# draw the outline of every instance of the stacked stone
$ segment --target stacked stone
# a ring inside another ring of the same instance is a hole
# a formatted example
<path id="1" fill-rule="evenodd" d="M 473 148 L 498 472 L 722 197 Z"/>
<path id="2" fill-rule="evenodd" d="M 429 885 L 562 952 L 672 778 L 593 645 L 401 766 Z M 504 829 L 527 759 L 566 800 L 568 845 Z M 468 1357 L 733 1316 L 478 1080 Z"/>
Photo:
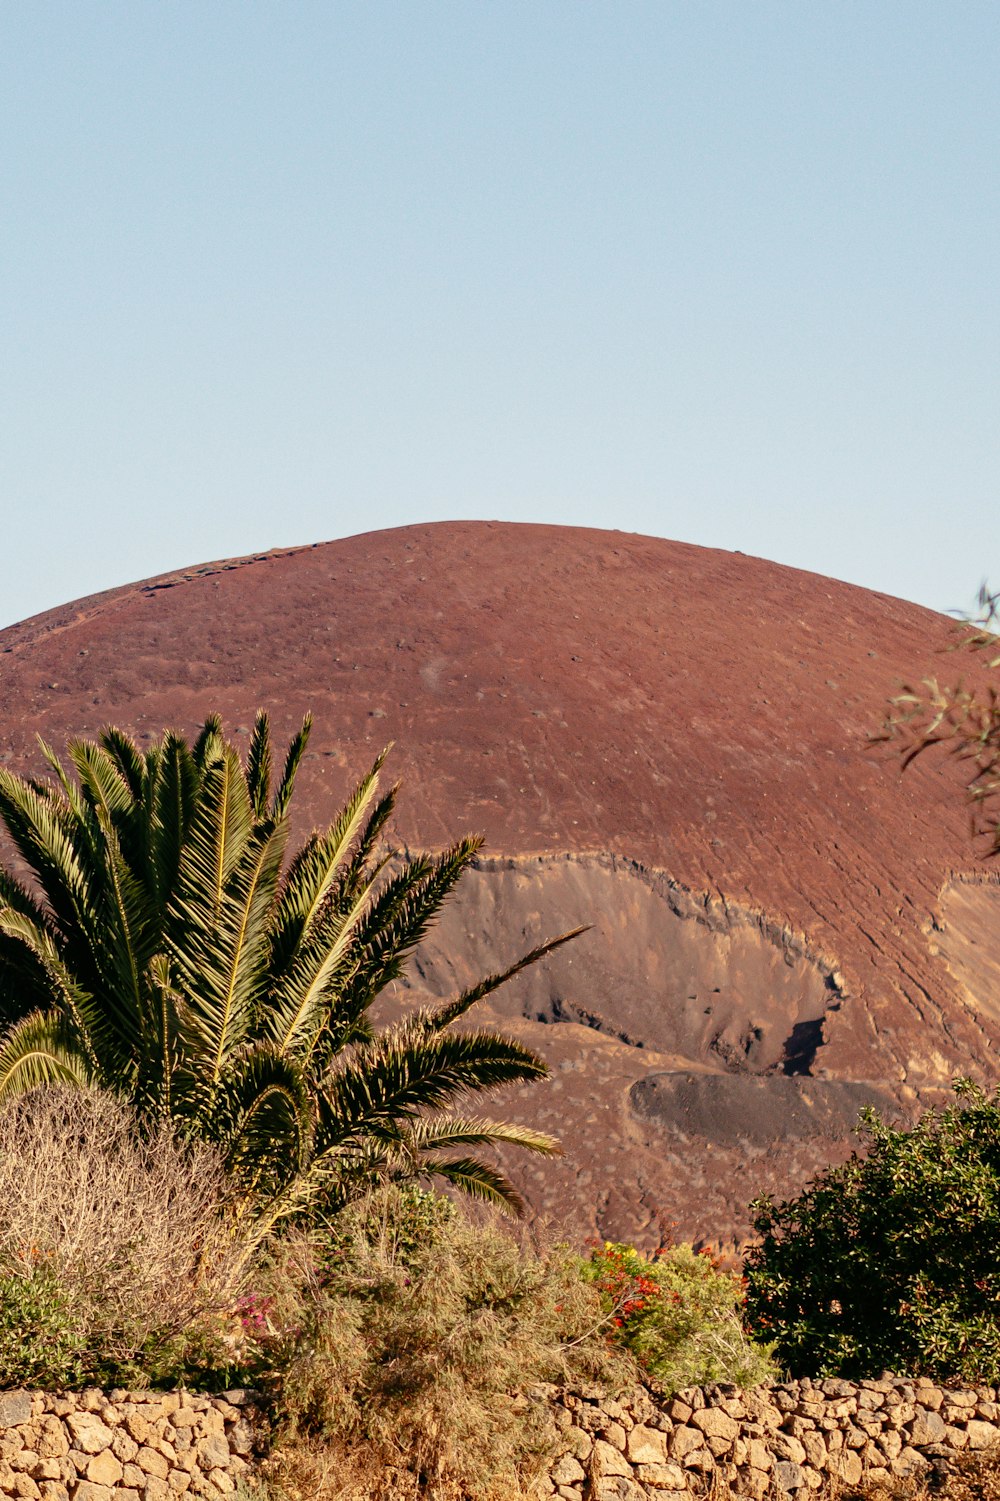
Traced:
<path id="1" fill-rule="evenodd" d="M 186 1493 L 213 1501 L 221 1501 L 235 1491 L 237 1478 L 249 1468 L 255 1449 L 256 1411 L 244 1391 L 228 1392 L 222 1398 L 182 1393 L 102 1391 L 95 1388 L 68 1394 L 15 1391 L 0 1393 L 0 1495 L 31 1501 L 175 1501 Z"/>
<path id="2" fill-rule="evenodd" d="M 1000 1398 L 993 1388 L 946 1389 L 925 1380 L 909 1381 L 889 1377 L 857 1383 L 805 1379 L 747 1391 L 722 1385 L 686 1390 L 661 1403 L 642 1387 L 618 1400 L 603 1399 L 598 1388 L 537 1389 L 536 1396 L 550 1402 L 559 1434 L 557 1453 L 548 1476 L 549 1494 L 567 1501 L 644 1501 L 670 1491 L 705 1494 L 716 1482 L 753 1501 L 819 1490 L 832 1476 L 852 1487 L 861 1481 L 884 1482 L 944 1467 L 964 1450 L 983 1450 L 1000 1440 Z"/>
<path id="3" fill-rule="evenodd" d="M 724 1384 L 686 1390 L 662 1402 L 642 1386 L 615 1400 L 596 1387 L 532 1389 L 529 1400 L 547 1403 L 555 1418 L 559 1444 L 546 1481 L 549 1495 L 564 1501 L 646 1501 L 669 1492 L 703 1496 L 719 1484 L 750 1501 L 792 1497 L 799 1501 L 834 1477 L 849 1485 L 919 1475 L 932 1466 L 945 1467 L 964 1450 L 983 1450 L 1000 1441 L 1000 1394 L 991 1387 L 951 1388 L 887 1377 L 858 1383 L 802 1380 L 744 1391 Z M 19 1391 L 0 1393 L 0 1495 L 26 1501 L 176 1501 L 187 1494 L 207 1501 L 227 1501 L 253 1461 L 263 1424 L 249 1394 L 235 1390 L 218 1397 L 89 1389 L 74 1395 Z"/>

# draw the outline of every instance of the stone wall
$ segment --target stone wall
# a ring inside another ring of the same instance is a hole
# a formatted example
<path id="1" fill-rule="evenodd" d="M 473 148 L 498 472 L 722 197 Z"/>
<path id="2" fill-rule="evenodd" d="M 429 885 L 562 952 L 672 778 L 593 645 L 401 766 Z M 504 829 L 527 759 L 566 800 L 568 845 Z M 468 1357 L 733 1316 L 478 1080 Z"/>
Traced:
<path id="1" fill-rule="evenodd" d="M 926 1381 L 889 1378 L 859 1382 L 806 1379 L 744 1391 L 726 1385 L 687 1390 L 661 1402 L 641 1388 L 615 1402 L 596 1389 L 537 1389 L 553 1407 L 560 1432 L 558 1455 L 550 1471 L 549 1494 L 565 1501 L 642 1501 L 671 1492 L 704 1494 L 719 1483 L 738 1495 L 760 1501 L 765 1497 L 795 1497 L 800 1501 L 835 1476 L 841 1485 L 919 1476 L 931 1468 L 944 1469 L 963 1451 L 985 1449 L 1000 1440 L 1000 1397 L 994 1388 L 945 1388 Z"/>
<path id="2" fill-rule="evenodd" d="M 91 1389 L 69 1395 L 22 1391 L 0 1392 L 0 1495 L 31 1501 L 173 1501 L 187 1493 L 214 1501 L 231 1496 L 239 1476 L 247 1471 L 255 1451 L 259 1417 L 245 1392 L 231 1391 L 221 1398 L 186 1393 L 103 1391 Z"/>
<path id="3" fill-rule="evenodd" d="M 1000 1440 L 1000 1394 L 992 1388 L 953 1388 L 889 1378 L 858 1383 L 804 1380 L 743 1391 L 729 1385 L 690 1389 L 662 1402 L 643 1387 L 613 1401 L 596 1388 L 536 1387 L 525 1401 L 544 1401 L 552 1408 L 559 1433 L 558 1451 L 542 1489 L 563 1501 L 646 1501 L 676 1493 L 676 1501 L 721 1486 L 752 1501 L 802 1501 L 834 1476 L 841 1485 L 919 1477 L 932 1468 L 945 1469 L 963 1451 L 983 1451 Z M 33 1501 L 174 1501 L 188 1493 L 208 1501 L 229 1499 L 261 1448 L 265 1424 L 246 1392 L 236 1391 L 217 1397 L 179 1393 L 88 1390 L 77 1394 L 0 1391 L 0 1496 Z"/>

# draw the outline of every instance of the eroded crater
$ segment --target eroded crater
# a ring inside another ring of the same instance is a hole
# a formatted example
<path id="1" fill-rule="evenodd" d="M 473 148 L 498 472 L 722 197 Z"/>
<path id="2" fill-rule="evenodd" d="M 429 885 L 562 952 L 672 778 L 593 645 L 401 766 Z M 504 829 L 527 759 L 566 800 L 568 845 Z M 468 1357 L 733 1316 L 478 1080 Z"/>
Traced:
<path id="1" fill-rule="evenodd" d="M 416 968 L 422 988 L 443 996 L 478 978 L 488 968 L 497 970 L 540 939 L 588 922 L 590 931 L 494 998 L 497 1012 L 538 1022 L 583 1024 L 628 1045 L 699 1062 L 730 1073 L 810 1075 L 823 1042 L 824 1018 L 841 1002 L 840 980 L 831 962 L 809 950 L 805 940 L 746 907 L 686 890 L 667 875 L 608 855 L 568 855 L 482 861 L 465 879 L 420 952 Z"/>

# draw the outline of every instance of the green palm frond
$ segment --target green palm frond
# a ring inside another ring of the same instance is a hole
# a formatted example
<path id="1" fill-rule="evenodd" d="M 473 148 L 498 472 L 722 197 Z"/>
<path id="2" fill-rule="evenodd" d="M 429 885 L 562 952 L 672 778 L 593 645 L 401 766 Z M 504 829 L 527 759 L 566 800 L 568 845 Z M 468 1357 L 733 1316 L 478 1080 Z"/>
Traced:
<path id="1" fill-rule="evenodd" d="M 0 1027 L 8 1026 L 49 1001 L 48 983 L 33 954 L 20 943 L 0 943 Z M 0 868 L 0 911 L 7 909 L 28 919 L 35 928 L 46 931 L 50 939 L 55 939 L 47 916 L 30 892 L 8 872 Z"/>
<path id="2" fill-rule="evenodd" d="M 289 744 L 282 776 L 274 795 L 270 816 L 276 821 L 283 817 L 286 812 L 293 790 L 296 773 L 307 746 L 312 727 L 312 715 L 307 713 L 300 729 Z"/>
<path id="3" fill-rule="evenodd" d="M 27 941 L 22 930 L 17 936 L 35 949 L 44 966 L 51 969 L 51 956 L 58 945 L 64 971 L 73 973 L 77 988 L 106 995 L 119 1025 L 127 1028 L 136 997 L 137 975 L 133 960 L 137 952 L 142 963 L 141 935 L 149 918 L 143 893 L 122 856 L 111 820 L 110 801 L 120 806 L 129 793 L 113 770 L 111 797 L 102 801 L 101 778 L 108 768 L 99 749 L 93 762 L 78 756 L 86 778 L 96 768 L 95 777 L 83 797 L 70 785 L 71 796 L 61 798 L 50 789 L 42 791 L 8 773 L 0 779 L 0 812 L 23 856 L 30 861 L 47 900 L 47 912 L 18 904 L 39 931 L 39 918 L 45 930 L 45 944 L 37 944 L 38 930 Z M 119 985 L 124 986 L 128 999 L 120 1001 Z"/>
<path id="4" fill-rule="evenodd" d="M 326 912 L 314 937 L 298 955 L 290 973 L 281 977 L 271 994 L 261 1019 L 262 1030 L 281 1054 L 291 1053 L 303 1060 L 315 1052 L 325 1032 L 331 1038 L 335 1027 L 342 1027 L 340 1000 L 343 989 L 355 966 L 356 929 L 363 916 L 368 895 L 363 891 L 352 910 L 343 913 L 334 909 Z M 323 1068 L 325 1054 L 312 1064 L 313 1073 Z"/>
<path id="5" fill-rule="evenodd" d="M 0 1043 L 0 1101 L 43 1084 L 66 1083 L 82 1087 L 101 1082 L 98 1075 L 88 1065 L 80 1050 L 75 1030 L 67 1026 L 63 1018 L 53 1012 L 33 1012 L 15 1024 Z"/>
<path id="6" fill-rule="evenodd" d="M 266 824 L 246 842 L 238 865 L 230 871 L 222 890 L 208 892 L 187 883 L 171 909 L 171 926 L 168 941 L 170 955 L 202 1043 L 202 1061 L 210 1081 L 216 1082 L 233 1052 L 250 1036 L 255 1006 L 267 988 L 269 951 L 267 917 L 274 900 L 288 828 L 284 822 L 275 827 Z M 215 849 L 208 853 L 214 871 Z M 199 831 L 196 823 L 192 842 Z"/>
<path id="7" fill-rule="evenodd" d="M 562 1147 L 558 1140 L 549 1134 L 515 1123 L 474 1116 L 465 1116 L 450 1113 L 437 1117 L 421 1117 L 407 1127 L 401 1138 L 403 1144 L 417 1161 L 425 1155 L 444 1150 L 453 1150 L 457 1147 L 477 1147 L 501 1145 L 514 1145 L 522 1149 L 547 1156 L 562 1155 Z"/>
<path id="8" fill-rule="evenodd" d="M 417 1021 L 428 1032 L 440 1031 L 467 1013 L 476 1003 L 549 954 L 590 929 L 585 925 L 571 930 L 530 950 L 506 970 L 488 976 L 463 992 L 456 998 L 436 1008 L 428 1008 L 419 1014 Z"/>
<path id="9" fill-rule="evenodd" d="M 386 867 L 392 863 L 392 853 L 386 849 L 376 858 L 379 842 L 394 809 L 400 785 L 395 782 L 372 808 L 368 820 L 358 839 L 353 856 L 343 875 L 339 888 L 339 899 L 348 905 L 353 901 L 359 891 L 370 886 Z"/>
<path id="10" fill-rule="evenodd" d="M 300 1174 L 305 1163 L 312 1126 L 311 1098 L 300 1071 L 292 1062 L 261 1045 L 231 1061 L 217 1083 L 208 1120 L 209 1133 L 223 1151 L 229 1170 L 238 1177 L 246 1191 L 266 1197 L 285 1188 Z M 269 1193 L 260 1194 L 265 1184 Z"/>
<path id="11" fill-rule="evenodd" d="M 254 832 L 254 817 L 246 784 L 238 758 L 232 747 L 227 746 L 204 772 L 193 821 L 187 831 L 177 881 L 176 906 L 189 914 L 218 912 L 226 884 L 245 852 Z"/>
<path id="12" fill-rule="evenodd" d="M 104 1020 L 93 995 L 83 987 L 67 965 L 50 930 L 26 913 L 10 908 L 0 909 L 0 932 L 7 941 L 21 947 L 34 962 L 45 983 L 48 1004 L 61 1019 L 68 1035 L 72 1035 L 89 1071 L 95 1074 L 100 1071 L 99 1056 L 102 1041 L 106 1044 L 109 1040 L 110 1029 Z"/>
<path id="13" fill-rule="evenodd" d="M 44 925 L 49 939 L 59 947 L 61 959 L 81 987 L 95 995 L 114 982 L 117 970 L 112 953 L 114 946 L 114 899 L 110 884 L 105 834 L 94 811 L 80 802 L 77 815 L 51 788 L 43 791 L 8 773 L 0 773 L 0 814 L 23 857 L 31 865 L 45 898 Z"/>
<path id="14" fill-rule="evenodd" d="M 267 816 L 272 772 L 272 759 L 269 718 L 265 711 L 261 710 L 257 714 L 251 736 L 247 759 L 247 785 L 255 816 L 262 820 Z"/>
<path id="15" fill-rule="evenodd" d="M 148 890 L 135 875 L 133 868 L 125 859 L 108 810 L 102 807 L 97 815 L 104 837 L 102 880 L 98 889 L 102 898 L 101 924 L 92 947 L 102 995 L 114 1021 L 126 1039 L 134 1026 L 143 998 L 141 975 L 159 939 L 155 910 Z"/>
<path id="16" fill-rule="evenodd" d="M 200 774 L 194 757 L 185 742 L 174 734 L 166 733 L 157 751 L 155 765 L 147 762 L 152 780 L 148 795 L 148 831 L 147 854 L 151 880 L 161 907 L 165 907 L 177 885 L 182 859 L 195 815 L 200 787 Z"/>
<path id="17" fill-rule="evenodd" d="M 509 1179 L 501 1170 L 472 1157 L 463 1157 L 453 1160 L 428 1164 L 424 1169 L 427 1175 L 443 1180 L 469 1197 L 486 1203 L 512 1218 L 519 1218 L 526 1213 L 526 1203 Z"/>
<path id="18" fill-rule="evenodd" d="M 221 716 L 214 712 L 206 720 L 192 749 L 193 760 L 200 773 L 204 773 L 210 765 L 214 764 L 222 755 L 224 744 Z"/>
<path id="19" fill-rule="evenodd" d="M 367 1138 L 343 1148 L 334 1158 L 331 1171 L 312 1173 L 313 1203 L 328 1215 L 333 1214 L 381 1180 L 402 1183 L 426 1179 L 439 1179 L 513 1218 L 520 1217 L 526 1210 L 525 1202 L 505 1173 L 498 1167 L 468 1154 L 444 1160 L 412 1150 L 402 1136 L 395 1139 Z"/>
<path id="20" fill-rule="evenodd" d="M 308 940 L 315 925 L 321 917 L 352 847 L 365 829 L 365 822 L 376 794 L 383 757 L 379 756 L 367 776 L 355 788 L 340 814 L 324 835 L 312 834 L 292 862 L 272 922 L 272 944 L 274 968 L 279 975 L 293 962 L 302 944 Z"/>
<path id="21" fill-rule="evenodd" d="M 73 784 L 55 750 L 39 734 L 36 739 L 43 756 L 55 775 L 66 806 L 79 821 L 85 821 L 84 804 L 79 788 Z M 54 801 L 52 789 L 34 781 L 26 783 L 42 800 Z"/>
<path id="22" fill-rule="evenodd" d="M 549 1156 L 562 1153 L 558 1141 L 550 1135 L 507 1122 L 448 1114 L 442 1117 L 420 1117 L 371 1136 L 354 1160 L 346 1153 L 341 1171 L 356 1175 L 363 1170 L 371 1178 L 409 1179 L 438 1176 L 475 1197 L 482 1198 L 514 1216 L 523 1212 L 525 1204 L 507 1177 L 498 1167 L 466 1154 L 460 1157 L 442 1159 L 436 1154 L 458 1148 L 495 1148 L 506 1144 Z M 346 1184 L 332 1181 L 333 1194 L 342 1193 Z"/>
<path id="23" fill-rule="evenodd" d="M 149 886 L 148 866 L 147 771 L 145 761 L 135 745 L 124 732 L 109 726 L 101 734 L 101 744 L 83 740 L 70 740 L 68 750 L 85 802 L 99 824 L 103 818 L 110 823 L 135 876 Z M 99 863 L 102 855 L 102 840 L 95 830 L 92 847 L 94 860 Z"/>
<path id="24" fill-rule="evenodd" d="M 0 867 L 0 907 L 9 907 L 30 917 L 42 926 L 49 926 L 49 919 L 27 887 L 7 871 Z"/>
<path id="25" fill-rule="evenodd" d="M 82 819 L 75 823 L 68 807 L 6 770 L 0 770 L 0 815 L 17 850 L 36 877 L 57 925 L 86 939 L 96 910 L 92 885 L 92 831 Z"/>
<path id="26" fill-rule="evenodd" d="M 338 1028 L 332 1035 L 337 1044 L 353 1032 L 357 1020 L 381 991 L 402 975 L 412 950 L 422 941 L 447 898 L 481 846 L 482 836 L 471 836 L 458 842 L 436 858 L 411 857 L 402 869 L 386 881 L 359 924 L 356 937 L 357 968 L 341 994 Z"/>
<path id="27" fill-rule="evenodd" d="M 359 949 L 371 960 L 394 952 L 396 943 L 405 944 L 408 951 L 416 946 L 424 932 L 432 914 L 424 921 L 422 896 L 435 871 L 431 857 L 417 855 L 407 860 L 403 867 L 387 879 L 378 890 L 369 906 L 363 926 L 358 935 Z"/>
<path id="28" fill-rule="evenodd" d="M 147 777 L 147 768 L 145 759 L 132 738 L 117 726 L 107 725 L 100 731 L 100 742 L 128 787 L 133 803 L 140 803 L 143 799 Z"/>
<path id="29" fill-rule="evenodd" d="M 398 789 L 381 790 L 382 753 L 325 832 L 309 836 L 282 879 L 289 803 L 312 726 L 309 715 L 291 741 L 274 790 L 268 715 L 258 713 L 244 763 L 212 714 L 193 745 L 170 731 L 143 753 L 125 731 L 110 725 L 97 740 L 71 740 L 67 767 L 43 744 L 51 780 L 31 782 L 0 768 L 0 819 L 34 880 L 28 887 L 0 868 L 0 1019 L 10 1026 L 0 1045 L 0 1091 L 14 1092 L 46 1079 L 95 1082 L 128 1094 L 144 1116 L 171 1119 L 187 1134 L 222 1146 L 246 1212 L 259 1227 L 344 1200 L 379 1174 L 439 1174 L 457 1186 L 511 1210 L 520 1202 L 502 1173 L 474 1157 L 475 1149 L 508 1145 L 541 1153 L 557 1150 L 552 1138 L 523 1126 L 450 1113 L 461 1097 L 545 1076 L 544 1061 L 515 1040 L 486 1030 L 458 1033 L 451 1026 L 491 992 L 576 934 L 554 938 L 446 1003 L 381 1033 L 373 1027 L 371 1004 L 403 970 L 482 844 L 470 836 L 435 856 L 391 856 L 382 843 Z"/>
<path id="30" fill-rule="evenodd" d="M 184 1066 L 186 1053 L 185 1038 L 191 1032 L 190 1011 L 184 999 L 173 986 L 169 958 L 163 954 L 156 954 L 151 959 L 143 978 L 142 1002 L 138 1012 L 135 1051 L 134 1103 L 141 1114 L 165 1120 L 181 1115 L 201 1089 L 185 1089 Z"/>
<path id="31" fill-rule="evenodd" d="M 460 1096 L 545 1077 L 548 1071 L 543 1059 L 515 1040 L 494 1032 L 442 1033 L 423 1039 L 399 1027 L 356 1049 L 350 1062 L 324 1080 L 320 1098 L 320 1121 L 317 1131 L 317 1147 L 320 1152 L 422 1112 L 445 1108 Z"/>
<path id="32" fill-rule="evenodd" d="M 96 811 L 105 810 L 109 817 L 129 811 L 134 805 L 135 799 L 131 786 L 114 759 L 103 746 L 80 738 L 69 741 L 67 752 L 79 779 L 79 784 L 90 807 Z"/>

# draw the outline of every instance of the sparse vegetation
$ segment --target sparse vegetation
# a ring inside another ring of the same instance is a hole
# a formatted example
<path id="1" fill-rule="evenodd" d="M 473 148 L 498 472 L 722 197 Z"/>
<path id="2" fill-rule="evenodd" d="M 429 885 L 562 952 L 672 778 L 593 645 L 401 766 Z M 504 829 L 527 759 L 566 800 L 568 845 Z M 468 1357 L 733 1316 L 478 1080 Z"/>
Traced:
<path id="1" fill-rule="evenodd" d="M 218 1152 L 209 1147 L 184 1148 L 166 1125 L 144 1136 L 132 1111 L 107 1093 L 51 1087 L 30 1091 L 0 1112 L 0 1386 L 161 1383 L 184 1379 L 192 1384 L 224 1369 L 229 1358 L 226 1338 L 247 1271 L 249 1247 L 233 1222 L 228 1181 Z"/>
<path id="2" fill-rule="evenodd" d="M 874 1111 L 862 1112 L 861 1134 L 866 1152 L 819 1176 L 800 1196 L 785 1202 L 757 1201 L 755 1227 L 761 1239 L 747 1257 L 748 1313 L 758 1334 L 774 1340 L 778 1358 L 795 1374 L 867 1377 L 884 1368 L 915 1375 L 995 1382 L 1000 1379 L 1000 1279 L 995 1252 L 1000 1235 L 1000 1088 L 991 1094 L 969 1081 L 956 1081 L 956 1102 L 925 1114 L 912 1130 L 893 1129 Z M 973 811 L 973 833 L 985 837 L 987 855 L 1000 855 L 1000 695 L 994 685 L 971 688 L 960 681 L 946 688 L 930 677 L 918 686 L 906 686 L 892 702 L 876 743 L 889 743 L 898 751 L 904 768 L 936 746 L 968 766 L 967 796 Z M 979 618 L 964 622 L 955 645 L 988 674 L 1000 667 L 1000 597 L 982 588 Z"/>
<path id="3" fill-rule="evenodd" d="M 642 1374 L 619 1314 L 635 1312 L 645 1262 L 627 1248 L 630 1266 L 613 1291 L 564 1246 L 541 1246 L 489 1223 L 474 1224 L 456 1202 L 413 1185 L 382 1184 L 320 1224 L 284 1225 L 262 1244 L 252 1224 L 234 1211 L 231 1185 L 217 1148 L 179 1141 L 167 1122 L 145 1127 L 132 1108 L 107 1092 L 47 1084 L 5 1103 L 0 1119 L 0 1384 L 80 1387 L 86 1384 L 222 1386 L 248 1381 L 269 1395 L 277 1441 L 269 1479 L 274 1494 L 384 1501 L 423 1497 L 431 1501 L 498 1501 L 526 1496 L 549 1459 L 555 1431 L 548 1403 L 533 1383 L 597 1381 L 611 1391 L 631 1384 Z M 705 1261 L 682 1249 L 656 1269 L 665 1286 L 667 1261 L 678 1284 L 668 1297 L 670 1329 L 646 1317 L 643 1350 L 670 1351 L 678 1379 L 695 1379 L 703 1368 L 676 1364 L 694 1353 L 706 1324 L 732 1318 L 735 1288 Z"/>
<path id="4" fill-rule="evenodd" d="M 283 1226 L 264 1242 L 234 1209 L 222 1161 L 212 1146 L 181 1143 L 163 1123 L 149 1135 L 131 1108 L 104 1092 L 40 1085 L 0 1111 L 0 1192 L 8 1208 L 0 1232 L 0 1383 L 79 1387 L 85 1384 L 224 1386 L 248 1382 L 267 1394 L 277 1437 L 269 1481 L 277 1494 L 378 1501 L 498 1501 L 526 1496 L 549 1461 L 557 1431 L 541 1383 L 596 1382 L 612 1393 L 649 1374 L 669 1385 L 715 1377 L 746 1381 L 769 1373 L 767 1358 L 738 1333 L 735 1280 L 684 1247 L 649 1261 L 627 1247 L 607 1248 L 586 1262 L 563 1246 L 540 1244 L 489 1221 L 474 1223 L 460 1204 L 415 1185 L 384 1183 L 322 1223 Z"/>
<path id="5" fill-rule="evenodd" d="M 753 1384 L 777 1374 L 767 1352 L 754 1344 L 740 1328 L 740 1280 L 683 1245 L 649 1259 L 627 1246 L 606 1245 L 584 1260 L 563 1246 L 527 1244 L 494 1224 L 474 1225 L 452 1201 L 414 1186 L 387 1186 L 339 1213 L 328 1226 L 287 1232 L 275 1242 L 244 1305 L 247 1367 L 270 1390 L 281 1433 L 276 1464 L 286 1484 L 304 1494 L 400 1501 L 405 1497 L 472 1498 L 524 1497 L 547 1463 L 555 1435 L 550 1408 L 534 1383 L 596 1382 L 612 1393 L 647 1377 L 665 1390 L 716 1379 Z"/>
<path id="6" fill-rule="evenodd" d="M 1000 855 L 1000 819 L 995 808 L 1000 789 L 1000 693 L 992 680 L 985 687 L 971 688 L 962 680 L 944 686 L 934 676 L 917 685 L 906 685 L 893 700 L 880 734 L 873 737 L 876 743 L 888 742 L 898 749 L 904 768 L 933 747 L 941 747 L 968 768 L 967 797 L 973 813 L 973 832 L 985 839 L 985 854 Z M 973 659 L 982 675 L 995 673 L 1000 666 L 1000 636 L 996 635 L 1000 618 L 1000 593 L 990 593 L 984 585 L 980 592 L 980 612 L 978 618 L 965 621 L 955 644 L 956 650 Z"/>
<path id="7" fill-rule="evenodd" d="M 870 1487 L 863 1501 L 928 1501 L 932 1495 L 940 1501 L 1000 1501 L 1000 1446 L 975 1453 L 964 1453 L 955 1457 L 951 1473 L 944 1477 L 933 1475 L 931 1483 L 911 1484 L 907 1487 L 897 1486 L 894 1495 L 883 1488 Z"/>
<path id="8" fill-rule="evenodd" d="M 510 1037 L 457 1027 L 484 996 L 572 935 L 554 939 L 446 1003 L 376 1033 L 369 1010 L 405 963 L 480 847 L 468 838 L 438 856 L 388 860 L 380 847 L 397 789 L 380 792 L 381 758 L 325 833 L 313 834 L 285 867 L 289 801 L 310 728 L 305 721 L 272 791 L 270 729 L 259 715 L 244 763 L 212 717 L 193 746 L 169 733 L 144 753 L 117 729 L 69 746 L 72 775 L 46 750 L 55 782 L 29 783 L 0 768 L 0 816 L 34 884 L 0 871 L 0 1247 L 0 1385 L 254 1384 L 269 1394 L 278 1438 L 269 1484 L 276 1495 L 367 1501 L 510 1501 L 527 1496 L 546 1466 L 556 1432 L 538 1383 L 595 1381 L 611 1392 L 645 1378 L 666 1391 L 718 1381 L 750 1387 L 779 1373 L 865 1377 L 881 1370 L 1000 1383 L 1000 1096 L 962 1083 L 956 1102 L 903 1131 L 866 1112 L 864 1153 L 822 1175 L 796 1200 L 756 1204 L 759 1243 L 747 1258 L 746 1314 L 742 1281 L 687 1245 L 648 1254 L 609 1241 L 586 1256 L 517 1237 L 419 1184 L 433 1176 L 501 1210 L 520 1208 L 513 1185 L 479 1150 L 506 1142 L 546 1153 L 556 1142 L 527 1128 L 460 1113 L 463 1097 L 545 1074 L 544 1062 Z M 1000 711 L 951 694 L 921 729 L 914 697 L 895 723 L 915 734 L 909 757 L 948 735 L 977 768 L 971 794 L 983 809 L 1000 790 Z M 997 1501 L 996 1466 L 981 1463 L 945 1491 L 957 1501 Z"/>
<path id="9" fill-rule="evenodd" d="M 339 1478 L 331 1494 L 387 1498 L 517 1495 L 548 1454 L 553 1433 L 546 1403 L 529 1397 L 532 1382 L 596 1379 L 623 1386 L 636 1377 L 635 1363 L 608 1338 L 609 1321 L 596 1289 L 582 1281 L 575 1259 L 564 1249 L 523 1245 L 493 1224 L 474 1225 L 446 1200 L 415 1190 L 388 1187 L 341 1214 L 329 1237 L 293 1232 L 277 1243 L 261 1277 L 255 1308 L 267 1310 L 253 1338 L 281 1416 L 285 1450 Z"/>

